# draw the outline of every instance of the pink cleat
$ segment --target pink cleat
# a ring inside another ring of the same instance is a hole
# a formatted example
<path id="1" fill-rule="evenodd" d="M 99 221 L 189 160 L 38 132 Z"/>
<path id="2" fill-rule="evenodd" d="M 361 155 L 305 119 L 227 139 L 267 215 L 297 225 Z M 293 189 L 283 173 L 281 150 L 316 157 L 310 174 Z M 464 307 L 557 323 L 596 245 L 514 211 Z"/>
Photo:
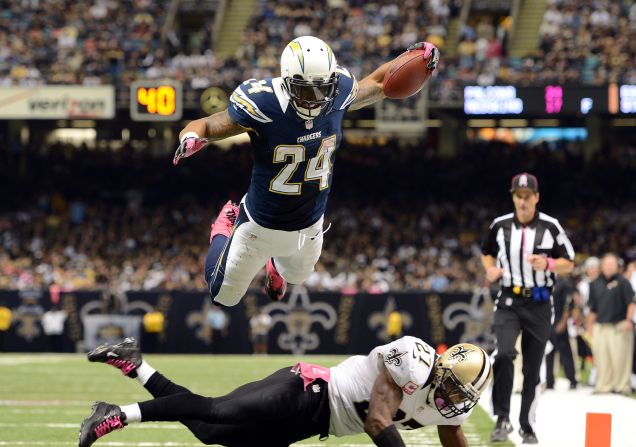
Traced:
<path id="1" fill-rule="evenodd" d="M 79 447 L 89 447 L 100 438 L 113 431 L 123 429 L 127 424 L 125 415 L 118 406 L 102 402 L 95 402 L 92 408 L 92 414 L 82 422 L 79 435 Z"/>
<path id="2" fill-rule="evenodd" d="M 211 226 L 210 243 L 215 236 L 219 234 L 229 237 L 233 226 L 239 214 L 239 207 L 230 200 L 223 206 L 223 207 L 215 221 Z"/>
<path id="3" fill-rule="evenodd" d="M 274 301 L 278 301 L 282 300 L 285 294 L 287 285 L 287 281 L 282 277 L 276 269 L 272 259 L 270 258 L 266 265 L 266 273 L 267 271 L 265 290 L 266 294 Z"/>

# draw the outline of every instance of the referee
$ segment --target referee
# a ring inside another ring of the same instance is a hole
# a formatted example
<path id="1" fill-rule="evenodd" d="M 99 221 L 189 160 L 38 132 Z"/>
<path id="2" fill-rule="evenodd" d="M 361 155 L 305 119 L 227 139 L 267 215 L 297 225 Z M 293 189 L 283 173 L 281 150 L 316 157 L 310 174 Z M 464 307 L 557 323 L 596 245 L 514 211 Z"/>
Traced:
<path id="1" fill-rule="evenodd" d="M 491 435 L 491 442 L 506 441 L 513 428 L 509 419 L 511 393 L 513 385 L 513 361 L 516 356 L 515 343 L 521 331 L 521 348 L 523 359 L 523 382 L 519 432 L 525 444 L 539 443 L 531 425 L 534 421 L 534 414 L 530 415 L 535 397 L 535 389 L 541 380 L 539 374 L 547 341 L 550 337 L 552 314 L 551 293 L 557 274 L 570 273 L 573 269 L 574 250 L 559 221 L 537 210 L 539 199 L 538 182 L 535 176 L 528 173 L 521 173 L 512 178 L 511 191 L 515 212 L 498 217 L 492 223 L 482 248 L 482 262 L 489 282 L 499 282 L 500 290 L 497 295 L 494 327 L 497 343 L 494 366 L 493 402 L 494 412 L 499 418 Z"/>

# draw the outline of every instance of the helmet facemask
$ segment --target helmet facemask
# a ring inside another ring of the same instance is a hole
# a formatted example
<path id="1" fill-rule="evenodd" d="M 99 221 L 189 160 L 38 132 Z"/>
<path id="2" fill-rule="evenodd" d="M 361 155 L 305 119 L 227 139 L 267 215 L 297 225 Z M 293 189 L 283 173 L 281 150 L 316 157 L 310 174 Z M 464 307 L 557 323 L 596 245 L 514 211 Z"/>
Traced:
<path id="1" fill-rule="evenodd" d="M 299 75 L 284 78 L 284 87 L 291 100 L 291 105 L 302 119 L 309 120 L 314 119 L 329 112 L 338 93 L 338 87 L 339 75 L 333 72 L 328 80 L 315 80 L 311 81 L 305 80 Z"/>
<path id="2" fill-rule="evenodd" d="M 432 391 L 435 405 L 440 414 L 446 418 L 452 418 L 466 413 L 472 409 L 477 403 L 479 399 L 479 393 L 470 385 L 464 385 L 458 380 L 450 369 L 441 368 L 441 372 L 435 379 L 435 385 Z"/>
<path id="3" fill-rule="evenodd" d="M 468 413 L 478 401 L 482 393 L 488 386 L 492 378 L 493 372 L 488 356 L 480 347 L 467 343 L 461 343 L 450 348 L 436 360 L 435 365 L 434 379 L 427 399 L 430 404 L 432 398 L 434 404 L 440 414 L 446 418 L 453 418 Z"/>

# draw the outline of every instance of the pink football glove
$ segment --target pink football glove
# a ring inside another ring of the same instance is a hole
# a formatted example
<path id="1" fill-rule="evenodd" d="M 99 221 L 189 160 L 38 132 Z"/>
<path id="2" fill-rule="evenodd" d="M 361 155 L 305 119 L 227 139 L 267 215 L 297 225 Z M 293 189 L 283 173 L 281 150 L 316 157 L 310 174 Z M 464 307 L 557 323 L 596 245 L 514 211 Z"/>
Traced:
<path id="1" fill-rule="evenodd" d="M 173 164 L 176 166 L 180 159 L 189 157 L 204 148 L 208 144 L 208 140 L 205 138 L 201 138 L 189 137 L 184 140 L 179 146 L 175 152 L 173 160 Z"/>
<path id="2" fill-rule="evenodd" d="M 439 61 L 440 53 L 438 49 L 433 44 L 426 42 L 419 42 L 409 46 L 406 51 L 409 51 L 421 49 L 425 51 L 424 58 L 427 59 L 430 57 L 430 60 L 428 64 L 428 69 L 432 72 L 436 69 Z"/>

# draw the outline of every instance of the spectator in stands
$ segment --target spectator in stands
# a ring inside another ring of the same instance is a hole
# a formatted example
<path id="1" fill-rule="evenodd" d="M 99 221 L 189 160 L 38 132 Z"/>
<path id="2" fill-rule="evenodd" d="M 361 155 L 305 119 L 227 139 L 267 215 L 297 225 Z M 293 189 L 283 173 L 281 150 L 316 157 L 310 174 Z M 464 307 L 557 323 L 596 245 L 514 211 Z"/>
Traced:
<path id="1" fill-rule="evenodd" d="M 554 285 L 553 296 L 554 320 L 550 337 L 550 342 L 552 346 L 546 357 L 546 385 L 547 389 L 553 389 L 555 384 L 554 371 L 554 361 L 555 355 L 558 351 L 560 364 L 564 370 L 567 378 L 570 382 L 570 389 L 576 389 L 577 385 L 573 356 L 570 344 L 570 339 L 568 331 L 567 323 L 573 307 L 572 294 L 575 288 L 569 278 L 559 277 Z"/>
<path id="2" fill-rule="evenodd" d="M 632 365 L 634 334 L 634 313 L 636 309 L 636 297 L 630 283 L 619 273 L 619 259 L 617 255 L 609 253 L 602 257 L 601 264 L 601 276 L 590 285 L 590 294 L 589 301 L 590 311 L 587 321 L 587 332 L 592 336 L 594 360 L 598 373 L 595 390 L 596 394 L 614 392 L 628 395 L 631 391 L 630 380 Z"/>
<path id="3" fill-rule="evenodd" d="M 161 352 L 161 339 L 165 326 L 165 318 L 162 312 L 154 308 L 150 311 L 145 313 L 143 319 L 144 336 L 142 340 L 144 347 L 144 351 L 151 352 Z"/>
<path id="4" fill-rule="evenodd" d="M 591 256 L 585 260 L 584 267 L 584 275 L 577 285 L 577 288 L 580 294 L 581 302 L 576 304 L 585 309 L 588 305 L 590 288 L 590 284 L 598 278 L 600 274 L 600 261 L 597 257 Z M 587 308 L 583 314 L 587 315 Z"/>
<path id="5" fill-rule="evenodd" d="M 583 265 L 583 276 L 577 284 L 577 294 L 574 295 L 574 301 L 575 307 L 573 310 L 573 314 L 577 327 L 576 343 L 577 347 L 577 354 L 580 360 L 580 371 L 586 370 L 586 362 L 592 355 L 592 350 L 589 341 L 589 335 L 585 331 L 585 321 L 589 312 L 589 300 L 590 284 L 596 280 L 600 274 L 600 261 L 596 256 L 591 256 L 586 259 Z M 596 372 L 590 375 L 590 380 L 594 381 L 596 377 Z"/>
<path id="6" fill-rule="evenodd" d="M 389 313 L 388 319 L 386 327 L 387 334 L 390 341 L 394 341 L 402 337 L 403 325 L 402 314 L 398 310 L 394 310 Z"/>
<path id="7" fill-rule="evenodd" d="M 5 349 L 5 338 L 7 333 L 11 326 L 12 320 L 12 313 L 10 309 L 6 307 L 4 303 L 0 303 L 0 352 L 3 352 Z"/>
<path id="8" fill-rule="evenodd" d="M 628 263 L 624 276 L 630 283 L 633 289 L 636 290 L 636 260 L 632 260 L 632 261 Z"/>
<path id="9" fill-rule="evenodd" d="M 272 322 L 271 316 L 262 308 L 261 308 L 258 313 L 253 316 L 250 320 L 251 335 L 253 344 L 253 354 L 267 354 L 268 348 L 268 337 Z"/>
<path id="10" fill-rule="evenodd" d="M 67 313 L 59 308 L 56 304 L 53 304 L 50 310 L 49 310 L 42 315 L 41 322 L 45 335 L 47 336 L 50 352 L 63 352 L 63 344 L 65 328 L 65 324 L 67 317 Z"/>
<path id="11" fill-rule="evenodd" d="M 207 323 L 209 330 L 209 339 L 212 353 L 218 353 L 223 338 L 227 337 L 228 327 L 228 317 L 222 309 L 216 306 L 211 306 L 207 314 Z"/>

